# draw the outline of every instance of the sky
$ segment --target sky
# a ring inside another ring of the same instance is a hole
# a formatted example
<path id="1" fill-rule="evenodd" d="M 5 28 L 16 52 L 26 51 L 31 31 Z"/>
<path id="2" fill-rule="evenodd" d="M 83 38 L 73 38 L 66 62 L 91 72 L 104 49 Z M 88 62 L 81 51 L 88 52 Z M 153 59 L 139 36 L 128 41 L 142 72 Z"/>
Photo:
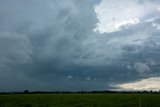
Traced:
<path id="1" fill-rule="evenodd" d="M 22 91 L 26 89 L 32 91 L 81 91 L 104 90 L 154 90 L 156 91 L 160 89 L 160 11 L 160 0 L 83 0 L 0 0 L 0 91 Z"/>

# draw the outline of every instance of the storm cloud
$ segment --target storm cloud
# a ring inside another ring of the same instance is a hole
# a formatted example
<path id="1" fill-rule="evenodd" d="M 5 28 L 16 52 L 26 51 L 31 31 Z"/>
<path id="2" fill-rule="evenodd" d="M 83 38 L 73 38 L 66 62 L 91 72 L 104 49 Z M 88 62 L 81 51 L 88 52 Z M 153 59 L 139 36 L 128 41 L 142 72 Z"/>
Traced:
<path id="1" fill-rule="evenodd" d="M 120 84 L 140 80 L 143 78 L 159 77 L 160 75 L 159 71 L 160 57 L 160 12 L 159 1 L 128 0 L 130 1 L 121 0 L 122 2 L 107 0 L 65 0 L 61 1 L 57 0 L 46 0 L 48 1 L 40 0 L 36 1 L 32 0 L 0 0 L 0 91 L 15 91 L 27 89 L 32 90 L 46 90 L 50 91 L 59 90 L 69 90 L 73 91 L 86 90 L 101 90 L 108 89 L 113 84 Z M 118 5 L 116 10 L 114 4 Z M 136 14 L 127 14 L 131 11 L 131 12 Z M 128 7 L 124 7 L 124 5 L 128 4 Z M 115 12 L 115 16 L 111 14 Z M 126 9 L 130 8 L 130 11 Z M 134 7 L 139 7 L 135 9 Z"/>

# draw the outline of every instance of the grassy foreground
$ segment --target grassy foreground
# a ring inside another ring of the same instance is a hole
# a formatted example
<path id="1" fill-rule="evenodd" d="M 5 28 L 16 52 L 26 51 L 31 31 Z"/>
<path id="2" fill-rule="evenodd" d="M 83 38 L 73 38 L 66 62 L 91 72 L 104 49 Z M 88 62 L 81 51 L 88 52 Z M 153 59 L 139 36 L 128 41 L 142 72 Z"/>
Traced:
<path id="1" fill-rule="evenodd" d="M 160 107 L 160 94 L 9 94 L 7 95 L 0 95 L 0 107 Z"/>

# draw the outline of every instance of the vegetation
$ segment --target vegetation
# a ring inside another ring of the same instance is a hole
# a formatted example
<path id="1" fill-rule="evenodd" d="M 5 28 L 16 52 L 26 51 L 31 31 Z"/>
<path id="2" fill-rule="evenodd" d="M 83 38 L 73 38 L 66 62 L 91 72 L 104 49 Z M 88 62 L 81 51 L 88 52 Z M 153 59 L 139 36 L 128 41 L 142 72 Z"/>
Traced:
<path id="1" fill-rule="evenodd" d="M 70 94 L 1 94 L 0 97 L 0 107 L 160 107 L 160 94 L 153 94 L 144 93 L 146 94 L 138 93 L 82 93 L 72 93 Z"/>

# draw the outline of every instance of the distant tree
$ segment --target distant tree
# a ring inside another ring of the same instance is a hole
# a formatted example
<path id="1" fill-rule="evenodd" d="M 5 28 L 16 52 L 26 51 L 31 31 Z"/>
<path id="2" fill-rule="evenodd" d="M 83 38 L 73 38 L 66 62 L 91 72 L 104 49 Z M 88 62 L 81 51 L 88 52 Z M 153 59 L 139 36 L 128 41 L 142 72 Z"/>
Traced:
<path id="1" fill-rule="evenodd" d="M 29 90 L 24 90 L 24 93 L 27 94 L 29 93 Z"/>

